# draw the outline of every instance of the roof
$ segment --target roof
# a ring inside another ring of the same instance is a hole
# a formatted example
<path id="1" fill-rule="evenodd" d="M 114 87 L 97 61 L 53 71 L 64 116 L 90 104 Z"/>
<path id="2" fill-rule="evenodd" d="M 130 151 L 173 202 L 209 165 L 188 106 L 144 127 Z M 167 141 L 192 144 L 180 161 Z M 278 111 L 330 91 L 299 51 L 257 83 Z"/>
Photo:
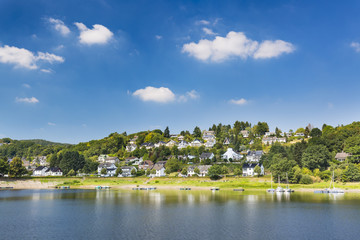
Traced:
<path id="1" fill-rule="evenodd" d="M 200 158 L 207 159 L 211 157 L 213 153 L 207 153 L 205 152 L 201 154 L 200 157 Z"/>
<path id="2" fill-rule="evenodd" d="M 350 154 L 343 152 L 339 153 L 337 153 L 335 157 L 337 159 L 346 159 L 349 155 L 350 157 Z"/>
<path id="3" fill-rule="evenodd" d="M 133 166 L 123 166 L 120 168 L 124 170 L 125 169 L 131 170 L 134 169 L 137 169 Z"/>
<path id="4" fill-rule="evenodd" d="M 154 163 L 153 162 L 149 160 L 146 160 L 141 163 L 139 164 L 142 165 L 153 165 Z"/>
<path id="5" fill-rule="evenodd" d="M 106 160 L 114 160 L 118 159 L 118 157 L 106 157 Z"/>
<path id="6" fill-rule="evenodd" d="M 124 160 L 128 160 L 139 159 L 137 157 L 129 157 Z"/>
<path id="7" fill-rule="evenodd" d="M 243 168 L 254 168 L 258 165 L 260 164 L 257 163 L 244 163 L 243 166 Z"/>
<path id="8" fill-rule="evenodd" d="M 160 169 L 164 168 L 164 166 L 165 165 L 161 164 L 156 163 L 152 169 L 158 170 L 162 170 Z"/>
<path id="9" fill-rule="evenodd" d="M 202 165 L 198 166 L 198 167 L 200 171 L 201 172 L 208 171 L 208 169 L 212 166 L 210 165 Z"/>
<path id="10" fill-rule="evenodd" d="M 35 171 L 41 171 L 45 168 L 48 168 L 44 166 L 40 166 L 36 168 L 35 167 Z"/>
<path id="11" fill-rule="evenodd" d="M 102 163 L 97 167 L 102 168 L 108 168 L 113 167 L 114 164 L 112 163 Z"/>
<path id="12" fill-rule="evenodd" d="M 47 172 L 62 172 L 62 170 L 61 169 L 57 167 L 52 167 L 54 168 L 49 168 L 49 169 L 45 171 Z"/>

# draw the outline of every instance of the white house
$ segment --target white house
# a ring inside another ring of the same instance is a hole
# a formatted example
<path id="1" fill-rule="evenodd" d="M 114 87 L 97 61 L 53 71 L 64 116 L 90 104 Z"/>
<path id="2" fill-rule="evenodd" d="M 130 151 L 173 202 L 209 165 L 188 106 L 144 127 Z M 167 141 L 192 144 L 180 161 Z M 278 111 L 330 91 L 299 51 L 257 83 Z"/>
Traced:
<path id="1" fill-rule="evenodd" d="M 202 138 L 207 141 L 213 139 L 215 139 L 215 132 L 213 131 L 203 131 Z"/>
<path id="2" fill-rule="evenodd" d="M 223 145 L 229 145 L 230 143 L 230 142 L 229 138 L 225 138 L 224 143 L 223 141 Z"/>
<path id="3" fill-rule="evenodd" d="M 190 177 L 196 174 L 195 171 L 196 168 L 198 168 L 200 173 L 199 172 L 198 176 L 203 177 L 205 177 L 208 173 L 208 169 L 212 166 L 210 165 L 201 165 L 199 166 L 189 166 L 188 169 L 188 176 L 190 176 Z"/>
<path id="4" fill-rule="evenodd" d="M 120 160 L 116 157 L 106 157 L 105 160 L 106 163 L 113 163 L 114 164 L 119 163 Z"/>
<path id="5" fill-rule="evenodd" d="M 256 163 L 258 163 L 261 158 L 262 154 L 263 156 L 263 151 L 248 151 L 246 157 L 247 162 Z"/>
<path id="6" fill-rule="evenodd" d="M 105 177 L 114 176 L 116 172 L 117 166 L 116 168 L 115 164 L 111 163 L 101 163 L 98 167 L 98 175 L 105 176 Z M 101 174 L 102 169 L 106 169 L 106 174 Z"/>
<path id="7" fill-rule="evenodd" d="M 244 163 L 243 166 L 243 176 L 253 176 L 258 174 L 254 172 L 255 167 L 260 164 L 258 163 Z M 260 165 L 261 171 L 260 175 L 264 175 L 264 169 L 263 165 Z"/>
<path id="8" fill-rule="evenodd" d="M 177 143 L 177 142 L 173 140 L 170 140 L 167 144 L 166 142 L 166 146 L 170 148 L 178 144 Z"/>
<path id="9" fill-rule="evenodd" d="M 161 146 L 166 145 L 166 142 L 160 141 L 157 143 L 156 142 L 154 146 L 157 148 L 159 148 Z"/>
<path id="10" fill-rule="evenodd" d="M 153 167 L 152 170 L 154 169 L 156 171 L 155 174 L 150 174 L 151 177 L 162 177 L 166 176 L 165 169 L 165 165 L 160 163 L 156 163 Z"/>
<path id="11" fill-rule="evenodd" d="M 140 160 L 138 159 L 140 158 L 134 157 L 129 157 L 125 159 L 125 164 L 133 163 Z"/>
<path id="12" fill-rule="evenodd" d="M 303 133 L 297 133 L 293 136 L 298 137 L 304 137 L 306 135 Z"/>
<path id="13" fill-rule="evenodd" d="M 40 166 L 36 168 L 33 172 L 33 176 L 45 176 L 46 169 L 47 171 L 48 169 L 48 168 L 44 166 Z"/>
<path id="14" fill-rule="evenodd" d="M 213 146 L 217 143 L 216 142 L 215 138 L 211 139 L 210 139 L 205 142 L 204 145 L 206 148 L 210 148 L 215 147 Z"/>
<path id="15" fill-rule="evenodd" d="M 202 146 L 202 142 L 200 140 L 196 139 L 194 140 L 190 143 L 191 147 L 198 147 Z"/>
<path id="16" fill-rule="evenodd" d="M 265 136 L 270 137 L 270 136 L 274 136 L 277 134 L 274 132 L 265 132 Z"/>
<path id="17" fill-rule="evenodd" d="M 151 149 L 155 147 L 153 143 L 149 142 L 141 144 L 141 147 L 145 147 L 147 150 Z"/>
<path id="18" fill-rule="evenodd" d="M 153 162 L 149 160 L 144 160 L 146 161 L 141 162 L 138 167 L 140 169 L 146 170 L 149 169 L 153 169 L 151 168 L 155 165 L 154 164 Z"/>
<path id="19" fill-rule="evenodd" d="M 188 142 L 184 141 L 181 141 L 178 145 L 178 149 L 182 149 L 188 147 L 189 146 Z"/>
<path id="20" fill-rule="evenodd" d="M 122 166 L 121 169 L 122 169 L 122 173 L 117 176 L 120 177 L 131 177 L 134 176 L 130 173 L 134 170 L 132 169 L 135 169 L 136 173 L 137 171 L 136 167 L 132 166 Z"/>
<path id="21" fill-rule="evenodd" d="M 335 159 L 342 162 L 346 160 L 347 156 L 348 157 L 352 155 L 344 152 L 340 152 L 342 153 L 337 153 L 335 157 Z"/>
<path id="22" fill-rule="evenodd" d="M 98 161 L 99 162 L 101 163 L 106 161 L 104 160 L 109 156 L 105 154 L 101 154 L 100 156 L 99 154 Z"/>
<path id="23" fill-rule="evenodd" d="M 54 168 L 50 168 L 45 171 L 45 176 L 63 176 L 63 173 L 61 169 L 57 167 L 52 167 Z"/>
<path id="24" fill-rule="evenodd" d="M 241 155 L 235 152 L 234 152 L 232 148 L 228 148 L 226 152 L 222 155 L 222 159 L 230 160 L 229 159 L 235 160 L 239 160 L 243 157 Z"/>
<path id="25" fill-rule="evenodd" d="M 130 144 L 126 146 L 126 151 L 128 152 L 132 152 L 132 151 L 136 150 L 137 146 L 136 144 L 132 143 L 130 143 Z"/>
<path id="26" fill-rule="evenodd" d="M 249 131 L 245 130 L 241 130 L 243 131 L 240 131 L 240 133 L 244 138 L 248 138 L 249 136 Z"/>

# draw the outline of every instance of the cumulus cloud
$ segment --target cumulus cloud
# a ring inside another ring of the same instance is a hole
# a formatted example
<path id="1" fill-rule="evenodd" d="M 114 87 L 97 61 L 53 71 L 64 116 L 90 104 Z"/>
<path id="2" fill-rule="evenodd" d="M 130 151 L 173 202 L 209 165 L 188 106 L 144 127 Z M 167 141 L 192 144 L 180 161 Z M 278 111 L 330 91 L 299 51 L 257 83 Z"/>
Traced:
<path id="1" fill-rule="evenodd" d="M 176 101 L 176 100 L 180 102 L 185 102 L 189 100 L 190 99 L 195 99 L 199 98 L 199 94 L 194 90 L 187 92 L 183 95 L 177 95 L 170 90 L 169 88 L 161 87 L 158 88 L 149 86 L 147 88 L 141 89 L 136 90 L 136 91 L 131 95 L 139 98 L 143 101 L 148 101 L 162 103 L 167 103 Z M 129 91 L 128 94 L 130 94 Z"/>
<path id="2" fill-rule="evenodd" d="M 257 59 L 263 58 L 261 59 L 277 57 L 282 54 L 285 53 L 290 53 L 294 51 L 295 50 L 294 46 L 290 43 L 281 40 L 269 41 L 271 40 L 267 40 L 263 42 L 262 42 L 259 47 L 255 53 L 253 57 Z"/>
<path id="3" fill-rule="evenodd" d="M 112 38 L 114 34 L 107 28 L 105 26 L 98 24 L 93 25 L 93 29 L 88 29 L 84 24 L 79 22 L 75 22 L 74 24 L 76 25 L 80 32 L 80 34 L 79 39 L 80 43 L 88 45 L 99 44 L 107 44 Z"/>
<path id="4" fill-rule="evenodd" d="M 196 21 L 195 24 L 200 25 L 208 25 L 211 23 L 209 21 L 205 20 L 198 20 L 200 21 Z"/>
<path id="5" fill-rule="evenodd" d="M 205 34 L 210 35 L 215 35 L 215 33 L 210 29 L 205 27 L 201 30 L 203 30 Z"/>
<path id="6" fill-rule="evenodd" d="M 51 64 L 57 62 L 61 63 L 65 61 L 63 57 L 48 53 L 39 52 L 36 54 L 28 50 L 23 48 L 19 48 L 11 46 L 6 45 L 3 47 L 0 46 L 0 63 L 12 64 L 16 67 L 20 67 L 30 69 L 37 69 L 38 67 L 38 62 L 41 61 L 51 63 Z"/>
<path id="7" fill-rule="evenodd" d="M 242 98 L 237 100 L 234 99 L 230 100 L 229 103 L 239 105 L 244 105 L 248 103 L 248 101 L 246 99 Z"/>
<path id="8" fill-rule="evenodd" d="M 61 35 L 66 36 L 70 33 L 70 29 L 65 25 L 63 21 L 59 20 L 60 19 L 49 18 L 48 20 L 53 26 L 56 31 L 58 31 Z"/>
<path id="9" fill-rule="evenodd" d="M 190 99 L 196 99 L 200 97 L 200 96 L 196 90 L 192 90 L 190 91 L 185 93 L 185 95 L 181 95 L 178 97 L 178 101 L 182 102 L 186 102 Z"/>
<path id="10" fill-rule="evenodd" d="M 350 45 L 351 47 L 355 49 L 356 52 L 360 52 L 360 43 L 358 42 L 352 42 Z"/>
<path id="11" fill-rule="evenodd" d="M 155 102 L 164 103 L 171 102 L 175 100 L 175 94 L 168 88 L 163 87 L 157 88 L 149 86 L 147 88 L 141 89 L 136 90 L 132 95 L 139 98 L 143 101 L 151 101 Z"/>
<path id="12" fill-rule="evenodd" d="M 198 43 L 192 42 L 183 45 L 182 52 L 194 57 L 202 61 L 221 62 L 233 57 L 238 57 L 242 59 L 246 59 L 250 57 L 257 59 L 264 58 L 269 58 L 276 57 L 284 53 L 289 53 L 295 50 L 292 44 L 281 40 L 272 41 L 268 40 L 265 41 L 260 44 L 256 41 L 247 38 L 245 34 L 241 32 L 235 32 L 231 31 L 225 36 L 227 37 L 216 36 L 214 40 L 202 39 Z"/>
<path id="13" fill-rule="evenodd" d="M 39 100 L 38 99 L 34 97 L 28 98 L 20 98 L 16 97 L 15 102 L 20 103 L 26 103 L 35 104 L 39 102 Z"/>

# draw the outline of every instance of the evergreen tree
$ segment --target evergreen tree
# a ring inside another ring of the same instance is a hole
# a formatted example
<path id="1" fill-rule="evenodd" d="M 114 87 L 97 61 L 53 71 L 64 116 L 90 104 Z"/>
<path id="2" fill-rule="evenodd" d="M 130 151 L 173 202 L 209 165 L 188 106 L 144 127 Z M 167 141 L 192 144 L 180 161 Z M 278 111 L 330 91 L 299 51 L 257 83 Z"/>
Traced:
<path id="1" fill-rule="evenodd" d="M 170 138 L 170 131 L 168 125 L 164 131 L 164 137 L 166 138 Z"/>

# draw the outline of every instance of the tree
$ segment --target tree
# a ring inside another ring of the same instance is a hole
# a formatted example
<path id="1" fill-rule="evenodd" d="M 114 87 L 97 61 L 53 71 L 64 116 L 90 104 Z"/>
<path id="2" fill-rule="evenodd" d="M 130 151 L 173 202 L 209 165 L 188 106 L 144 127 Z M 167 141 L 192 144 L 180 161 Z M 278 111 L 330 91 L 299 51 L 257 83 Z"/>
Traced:
<path id="1" fill-rule="evenodd" d="M 176 171 L 180 170 L 180 165 L 181 165 L 179 160 L 175 158 L 173 158 L 169 159 L 166 163 L 166 170 L 168 174 L 172 173 L 173 172 L 178 172 Z"/>
<path id="2" fill-rule="evenodd" d="M 76 173 L 72 168 L 68 173 L 67 175 L 70 176 L 75 176 L 76 174 Z"/>
<path id="3" fill-rule="evenodd" d="M 186 176 L 187 174 L 187 169 L 188 168 L 184 167 L 181 172 L 182 175 Z"/>
<path id="4" fill-rule="evenodd" d="M 107 169 L 106 168 L 102 168 L 101 171 L 101 175 L 106 175 L 107 173 Z"/>
<path id="5" fill-rule="evenodd" d="M 194 129 L 193 134 L 194 137 L 196 138 L 200 138 L 201 136 L 201 132 L 200 128 L 196 126 Z"/>
<path id="6" fill-rule="evenodd" d="M 304 151 L 305 151 L 307 147 L 307 143 L 303 140 L 302 141 L 294 144 L 293 153 L 293 157 L 297 164 L 301 167 L 302 165 L 302 155 Z"/>
<path id="7" fill-rule="evenodd" d="M 278 138 L 282 136 L 281 135 L 282 131 L 277 127 L 275 129 L 276 138 L 277 136 Z"/>
<path id="8" fill-rule="evenodd" d="M 52 154 L 50 158 L 50 167 L 58 167 L 60 162 L 59 161 L 58 156 L 57 158 L 57 154 Z"/>
<path id="9" fill-rule="evenodd" d="M 6 157 L 2 157 L 1 159 L 0 157 L 0 175 L 3 175 L 8 174 L 9 170 L 9 164 Z"/>
<path id="10" fill-rule="evenodd" d="M 342 181 L 347 182 L 360 181 L 360 171 L 358 167 L 357 168 L 355 164 L 350 163 L 347 167 L 345 171 L 343 172 L 342 177 Z"/>
<path id="11" fill-rule="evenodd" d="M 221 174 L 222 174 L 222 167 L 221 169 L 220 165 L 216 165 L 218 164 L 211 166 L 208 170 L 208 174 L 211 179 L 219 179 Z"/>
<path id="12" fill-rule="evenodd" d="M 254 169 L 254 173 L 256 173 L 258 177 L 261 175 L 261 167 L 258 165 L 256 165 Z"/>
<path id="13" fill-rule="evenodd" d="M 134 167 L 131 171 L 131 175 L 134 176 L 136 175 L 136 169 Z"/>
<path id="14" fill-rule="evenodd" d="M 170 138 L 170 131 L 168 125 L 164 131 L 164 137 L 166 138 Z"/>
<path id="15" fill-rule="evenodd" d="M 83 155 L 80 154 L 76 151 L 66 151 L 62 153 L 61 153 L 59 157 L 60 159 L 59 167 L 60 167 L 65 175 L 72 169 L 76 172 L 84 167 L 85 163 L 85 159 Z"/>
<path id="16" fill-rule="evenodd" d="M 223 166 L 221 170 L 221 173 L 224 174 L 228 174 L 229 173 L 229 169 L 225 166 Z"/>
<path id="17" fill-rule="evenodd" d="M 118 176 L 122 174 L 122 172 L 123 172 L 121 167 L 118 167 L 116 170 L 115 175 Z"/>
<path id="18" fill-rule="evenodd" d="M 200 171 L 198 167 L 197 166 L 194 170 L 194 173 L 198 175 L 200 175 Z"/>
<path id="19" fill-rule="evenodd" d="M 331 159 L 331 155 L 327 148 L 323 145 L 315 145 L 313 146 L 309 146 L 305 151 L 302 156 L 302 166 L 307 168 L 311 170 L 313 170 L 317 168 L 323 171 L 324 170 L 329 166 L 329 163 Z"/>
<path id="20" fill-rule="evenodd" d="M 307 126 L 304 131 L 304 136 L 307 137 L 308 137 L 310 133 L 310 130 Z"/>
<path id="21" fill-rule="evenodd" d="M 310 136 L 313 137 L 321 137 L 322 133 L 320 129 L 318 128 L 313 128 L 310 133 Z"/>
<path id="22" fill-rule="evenodd" d="M 270 168 L 272 174 L 275 181 L 277 181 L 279 176 L 280 176 L 280 181 L 282 181 L 286 180 L 286 173 L 290 174 L 289 175 L 291 178 L 292 170 L 296 165 L 296 163 L 294 160 L 290 160 L 287 158 L 279 154 L 275 154 L 272 159 L 273 163 Z"/>
<path id="23" fill-rule="evenodd" d="M 265 122 L 258 122 L 257 126 L 256 124 L 255 132 L 257 135 L 262 136 L 266 133 L 264 132 L 268 132 L 269 131 L 269 127 L 267 123 Z"/>
<path id="24" fill-rule="evenodd" d="M 302 176 L 299 183 L 302 184 L 312 184 L 313 182 L 312 178 L 310 177 L 312 176 L 306 175 L 302 175 Z"/>
<path id="25" fill-rule="evenodd" d="M 21 177 L 23 175 L 27 173 L 27 172 L 26 168 L 22 165 L 22 161 L 19 157 L 14 157 L 10 163 L 9 170 L 9 176 L 12 177 Z"/>

